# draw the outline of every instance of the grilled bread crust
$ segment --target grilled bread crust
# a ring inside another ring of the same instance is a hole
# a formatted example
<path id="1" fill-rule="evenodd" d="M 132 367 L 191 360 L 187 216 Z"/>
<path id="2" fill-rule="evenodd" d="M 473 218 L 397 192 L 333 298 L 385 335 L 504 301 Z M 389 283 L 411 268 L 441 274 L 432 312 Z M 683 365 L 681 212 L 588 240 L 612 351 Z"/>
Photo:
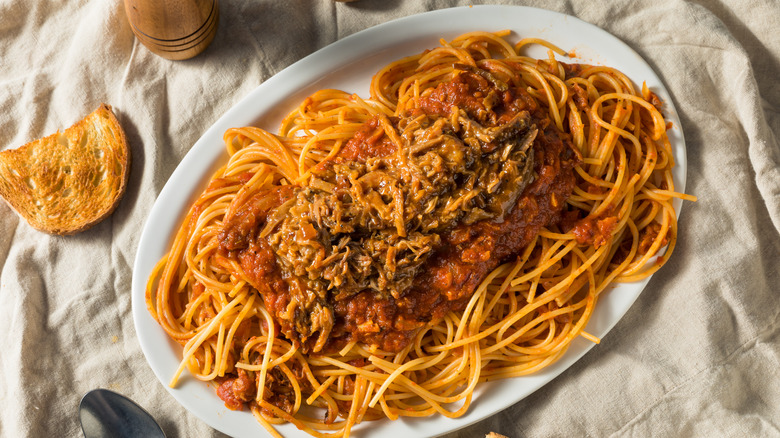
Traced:
<path id="1" fill-rule="evenodd" d="M 110 106 L 103 103 L 97 110 L 63 131 L 28 143 L 18 148 L 0 152 L 0 194 L 16 212 L 34 228 L 48 233 L 62 235 L 73 234 L 87 229 L 104 219 L 114 211 L 126 189 L 130 165 L 130 155 L 125 134 Z"/>

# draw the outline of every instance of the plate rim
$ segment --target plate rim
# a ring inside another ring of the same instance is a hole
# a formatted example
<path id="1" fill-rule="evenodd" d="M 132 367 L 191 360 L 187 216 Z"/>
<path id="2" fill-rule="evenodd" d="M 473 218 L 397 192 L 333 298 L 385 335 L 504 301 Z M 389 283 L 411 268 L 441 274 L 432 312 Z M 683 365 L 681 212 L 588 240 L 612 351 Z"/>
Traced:
<path id="1" fill-rule="evenodd" d="M 131 294 L 131 309 L 137 337 L 147 363 L 159 381 L 181 406 L 213 428 L 232 436 L 243 436 L 265 430 L 251 415 L 244 411 L 256 426 L 254 431 L 237 430 L 224 419 L 233 418 L 234 410 L 205 416 L 199 404 L 187 395 L 183 389 L 208 384 L 191 379 L 173 389 L 168 386 L 164 367 L 171 365 L 157 357 L 149 337 L 149 333 L 163 334 L 172 349 L 179 345 L 169 340 L 160 326 L 149 315 L 145 301 L 146 282 L 151 269 L 159 259 L 145 260 L 153 246 L 150 239 L 159 237 L 154 225 L 162 218 L 171 216 L 170 211 L 176 210 L 173 232 L 177 229 L 193 200 L 213 173 L 216 163 L 227 160 L 223 143 L 214 146 L 214 137 L 220 138 L 228 127 L 248 125 L 264 119 L 263 127 L 277 133 L 277 126 L 269 126 L 274 118 L 280 119 L 278 102 L 293 100 L 289 93 L 279 94 L 286 89 L 284 82 L 308 81 L 308 89 L 319 83 L 313 69 L 304 68 L 312 64 L 331 65 L 338 62 L 349 61 L 348 65 L 326 71 L 326 76 L 332 76 L 356 62 L 354 52 L 380 35 L 386 44 L 380 50 L 388 50 L 416 39 L 434 34 L 429 27 L 415 25 L 461 19 L 464 14 L 481 17 L 497 15 L 505 20 L 519 15 L 541 16 L 589 31 L 604 38 L 649 71 L 650 75 L 640 78 L 629 76 L 632 81 L 644 80 L 655 84 L 657 93 L 664 103 L 664 115 L 674 123 L 670 134 L 676 166 L 673 172 L 676 191 L 684 191 L 687 173 L 686 147 L 679 116 L 670 93 L 654 70 L 634 49 L 604 29 L 567 14 L 533 7 L 508 5 L 476 5 L 438 9 L 398 18 L 361 30 L 320 49 L 295 62 L 264 81 L 238 101 L 201 135 L 168 178 L 147 217 L 140 237 L 133 267 Z M 489 399 L 474 400 L 467 414 L 456 420 L 437 415 L 432 418 L 388 420 L 378 420 L 391 425 L 383 428 L 377 436 L 392 436 L 402 431 L 410 436 L 433 436 L 456 431 L 508 408 L 550 382 L 570 367 L 595 346 L 578 337 L 560 360 L 534 375 L 522 377 L 527 387 L 520 397 L 499 403 L 489 400 L 490 392 L 496 390 L 496 382 L 481 383 L 477 393 Z M 620 285 L 631 297 L 614 309 L 603 310 L 615 314 L 591 334 L 603 337 L 620 321 L 653 276 L 639 282 Z M 175 186 L 186 173 L 199 174 L 199 182 L 181 197 Z M 262 97 L 270 103 L 258 112 L 245 111 L 252 101 Z M 288 424 L 278 428 L 286 436 L 310 436 Z M 674 205 L 679 218 L 682 202 L 677 199 Z M 502 30 L 497 28 L 483 29 L 475 23 L 472 30 Z M 164 246 L 167 252 L 172 237 L 169 233 Z M 367 90 L 348 90 L 365 96 Z M 219 401 L 213 388 L 207 387 L 215 399 Z M 359 425 L 353 430 L 357 433 L 363 428 Z M 486 409 L 478 403 L 494 406 Z M 394 33 L 399 28 L 409 31 Z M 377 421 L 362 424 L 377 425 Z M 149 327 L 150 320 L 156 327 Z M 291 108 L 280 112 L 286 114 Z M 181 356 L 180 348 L 175 354 Z M 463 32 L 453 31 L 455 35 Z"/>

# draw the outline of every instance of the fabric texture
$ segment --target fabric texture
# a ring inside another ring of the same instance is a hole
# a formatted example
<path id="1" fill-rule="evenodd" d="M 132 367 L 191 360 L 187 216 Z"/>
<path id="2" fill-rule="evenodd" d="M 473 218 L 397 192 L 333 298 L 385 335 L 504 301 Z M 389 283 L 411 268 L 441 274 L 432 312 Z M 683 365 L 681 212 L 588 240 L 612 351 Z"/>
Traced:
<path id="1" fill-rule="evenodd" d="M 0 437 L 81 436 L 77 408 L 82 394 L 100 386 L 128 395 L 155 416 L 169 437 L 224 436 L 181 407 L 156 378 L 141 352 L 131 313 L 131 274 L 141 231 L 154 201 L 174 169 L 204 131 L 252 89 L 297 60 L 345 36 L 392 19 L 441 8 L 488 3 L 534 6 L 572 15 L 607 30 L 637 51 L 656 71 L 669 90 L 680 115 L 687 146 L 688 176 L 686 191 L 699 199 L 682 207 L 676 252 L 614 329 L 582 359 L 542 389 L 498 414 L 446 436 L 480 437 L 491 431 L 514 437 L 583 436 L 599 437 L 780 436 L 780 99 L 780 39 L 777 35 L 780 13 L 777 3 L 758 0 L 641 0 L 594 2 L 583 0 L 472 1 L 446 0 L 363 0 L 347 3 L 319 0 L 221 2 L 219 30 L 206 52 L 188 61 L 168 61 L 151 53 L 134 38 L 121 1 L 46 1 L 0 0 L 0 149 L 13 148 L 71 125 L 104 102 L 112 105 L 128 136 L 133 160 L 127 192 L 113 215 L 88 231 L 68 237 L 51 236 L 32 229 L 2 201 L 0 207 Z"/>

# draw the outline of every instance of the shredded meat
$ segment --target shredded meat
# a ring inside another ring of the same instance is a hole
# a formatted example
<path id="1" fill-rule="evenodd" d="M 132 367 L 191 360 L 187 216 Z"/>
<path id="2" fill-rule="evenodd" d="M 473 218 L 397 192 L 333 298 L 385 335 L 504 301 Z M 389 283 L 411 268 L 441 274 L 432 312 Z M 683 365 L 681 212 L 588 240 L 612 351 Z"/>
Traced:
<path id="1" fill-rule="evenodd" d="M 391 155 L 367 158 L 365 162 L 336 159 L 314 173 L 308 183 L 296 192 L 296 196 L 281 207 L 284 217 L 279 224 L 270 225 L 268 240 L 278 258 L 281 269 L 301 279 L 305 288 L 325 300 L 332 293 L 337 301 L 365 290 L 377 291 L 380 296 L 399 298 L 410 286 L 420 267 L 441 242 L 440 233 L 459 222 L 470 223 L 485 219 L 501 219 L 511 207 L 519 194 L 531 179 L 532 157 L 526 153 L 536 135 L 536 130 L 528 126 L 527 112 L 495 128 L 484 128 L 464 117 L 459 117 L 460 127 L 452 127 L 446 119 L 421 116 L 401 120 L 396 123 L 406 126 L 399 132 L 404 144 Z"/>
<path id="2" fill-rule="evenodd" d="M 502 262 L 517 254 L 536 236 L 541 228 L 559 222 L 562 215 L 564 200 L 571 194 L 574 184 L 572 169 L 576 161 L 574 155 L 567 152 L 567 147 L 552 129 L 540 134 L 534 147 L 537 178 L 524 191 L 513 210 L 502 221 L 486 220 L 470 224 L 460 224 L 442 235 L 442 244 L 428 260 L 415 280 L 409 292 L 399 299 L 382 299 L 373 294 L 364 292 L 336 303 L 334 307 L 337 323 L 330 335 L 334 346 L 344 345 L 348 341 L 355 340 L 376 345 L 387 351 L 399 351 L 410 342 L 417 330 L 430 321 L 442 318 L 448 311 L 461 309 L 487 274 Z M 365 330 L 377 325 L 381 330 Z"/>
<path id="3" fill-rule="evenodd" d="M 374 117 L 333 158 L 318 165 L 306 183 L 255 194 L 225 220 L 219 239 L 221 254 L 238 259 L 244 275 L 260 293 L 285 335 L 307 351 L 320 351 L 356 340 L 396 352 L 406 345 L 418 328 L 462 305 L 489 271 L 527 245 L 542 227 L 559 220 L 564 201 L 571 194 L 576 157 L 567 139 L 560 138 L 525 90 L 511 88 L 490 73 L 473 67 L 457 65 L 461 72 L 450 81 L 441 84 L 420 100 L 420 108 L 397 118 Z"/>

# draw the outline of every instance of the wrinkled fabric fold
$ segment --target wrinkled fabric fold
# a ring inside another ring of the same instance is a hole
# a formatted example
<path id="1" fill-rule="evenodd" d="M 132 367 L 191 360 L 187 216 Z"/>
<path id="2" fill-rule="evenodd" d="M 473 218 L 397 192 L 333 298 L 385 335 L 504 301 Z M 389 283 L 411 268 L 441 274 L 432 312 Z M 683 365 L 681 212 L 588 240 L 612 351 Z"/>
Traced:
<path id="1" fill-rule="evenodd" d="M 451 438 L 480 437 L 491 431 L 511 437 L 583 436 L 780 436 L 780 177 L 780 40 L 776 36 L 780 10 L 771 2 L 752 0 L 701 2 L 637 0 L 601 4 L 584 0 L 473 1 L 459 0 L 361 0 L 343 4 L 328 0 L 292 0 L 284 2 L 221 2 L 220 23 L 214 42 L 200 55 L 187 61 L 168 61 L 151 53 L 133 37 L 121 2 L 62 2 L 7 0 L 0 3 L 0 149 L 13 148 L 70 126 L 103 103 L 112 105 L 127 134 L 133 160 L 127 192 L 113 215 L 94 227 L 75 236 L 55 237 L 34 230 L 0 201 L 0 406 L 0 437 L 81 436 L 77 408 L 82 395 L 93 388 L 108 388 L 129 396 L 154 415 L 169 437 L 223 436 L 179 405 L 156 378 L 141 351 L 131 313 L 131 276 L 140 234 L 154 201 L 175 168 L 206 129 L 258 85 L 296 61 L 337 40 L 377 24 L 434 9 L 475 4 L 510 4 L 539 7 L 576 16 L 609 32 L 631 46 L 653 67 L 669 90 L 681 120 L 687 148 L 687 192 L 698 197 L 697 203 L 683 203 L 675 255 L 652 279 L 631 309 L 600 343 L 563 374 L 522 401 L 482 421 L 445 435 Z M 353 436 L 371 436 L 358 428 Z"/>

